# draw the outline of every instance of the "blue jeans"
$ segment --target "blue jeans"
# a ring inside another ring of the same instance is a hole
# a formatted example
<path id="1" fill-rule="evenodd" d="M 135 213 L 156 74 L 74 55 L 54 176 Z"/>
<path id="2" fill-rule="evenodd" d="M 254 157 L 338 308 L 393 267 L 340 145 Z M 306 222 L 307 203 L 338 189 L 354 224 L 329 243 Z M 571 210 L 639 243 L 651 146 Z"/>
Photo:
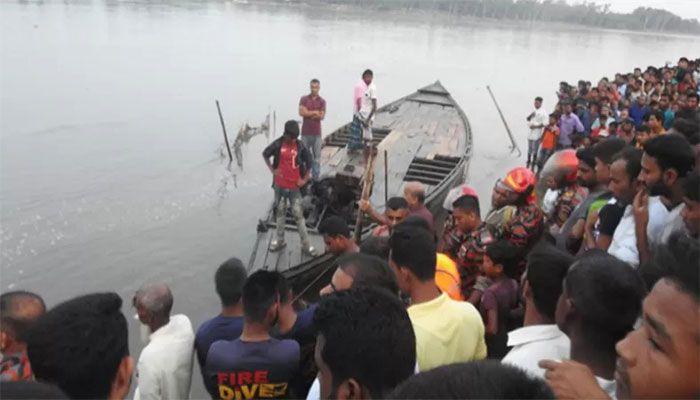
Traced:
<path id="1" fill-rule="evenodd" d="M 551 150 L 545 149 L 541 149 L 539 153 L 538 162 L 538 169 L 542 169 L 544 165 L 550 156 L 553 154 L 554 150 L 552 148 Z"/>
<path id="2" fill-rule="evenodd" d="M 313 160 L 312 167 L 312 177 L 314 181 L 318 180 L 320 173 L 320 163 L 322 140 L 321 135 L 302 135 L 302 140 L 304 144 L 310 152 L 312 156 Z"/>
<path id="3" fill-rule="evenodd" d="M 303 211 L 301 194 L 299 189 L 284 189 L 274 185 L 276 212 L 276 232 L 278 241 L 283 241 L 286 222 L 287 200 L 291 204 L 292 210 L 303 247 L 308 248 L 310 244 Z"/>
<path id="4" fill-rule="evenodd" d="M 528 138 L 528 151 L 527 155 L 529 160 L 532 156 L 533 157 L 537 158 L 537 154 L 540 143 L 540 139 L 534 140 L 529 140 Z"/>

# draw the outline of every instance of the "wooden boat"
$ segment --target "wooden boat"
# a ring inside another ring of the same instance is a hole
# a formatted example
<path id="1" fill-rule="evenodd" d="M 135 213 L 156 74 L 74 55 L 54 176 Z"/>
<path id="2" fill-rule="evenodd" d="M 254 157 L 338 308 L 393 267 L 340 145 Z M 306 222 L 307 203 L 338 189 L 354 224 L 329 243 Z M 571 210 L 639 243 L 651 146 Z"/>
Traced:
<path id="1" fill-rule="evenodd" d="M 409 181 L 420 181 L 426 186 L 426 205 L 434 213 L 441 211 L 443 201 L 449 189 L 462 182 L 467 171 L 472 147 L 472 133 L 467 117 L 446 89 L 438 81 L 407 96 L 379 108 L 373 124 L 373 142 L 378 150 L 375 162 L 373 189 L 369 199 L 373 207 L 380 212 L 384 210 L 385 192 L 390 197 L 403 194 L 403 184 Z M 357 201 L 360 197 L 366 160 L 362 152 L 354 153 L 347 151 L 346 147 L 350 134 L 349 122 L 324 138 L 321 161 L 321 178 L 304 197 L 304 208 L 311 244 L 320 252 L 324 251 L 323 239 L 317 229 L 321 221 L 331 215 L 340 215 L 347 219 L 349 226 L 354 229 L 357 216 Z M 257 239 L 248 265 L 249 271 L 261 268 L 281 271 L 288 279 L 296 293 L 303 294 L 305 299 L 312 299 L 318 295 L 318 288 L 327 284 L 334 271 L 334 257 L 328 253 L 313 257 L 303 255 L 295 222 L 289 209 L 286 220 L 285 235 L 287 246 L 278 252 L 268 252 L 269 245 L 275 234 L 274 204 L 266 216 L 260 220 Z M 361 238 L 365 240 L 375 225 L 366 218 L 362 226 Z M 385 168 L 385 149 L 387 155 Z"/>

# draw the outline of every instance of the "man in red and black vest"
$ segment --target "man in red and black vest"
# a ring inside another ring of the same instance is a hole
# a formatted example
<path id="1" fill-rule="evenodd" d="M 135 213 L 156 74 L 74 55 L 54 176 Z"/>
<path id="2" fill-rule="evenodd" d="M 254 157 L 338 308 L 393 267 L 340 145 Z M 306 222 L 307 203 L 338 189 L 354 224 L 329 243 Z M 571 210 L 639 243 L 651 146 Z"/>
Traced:
<path id="1" fill-rule="evenodd" d="M 303 252 L 308 255 L 316 255 L 316 251 L 310 244 L 302 207 L 302 198 L 300 190 L 311 178 L 311 166 L 313 161 L 310 152 L 299 139 L 299 125 L 295 120 L 285 122 L 284 135 L 272 142 L 263 152 L 263 157 L 268 167 L 273 174 L 273 186 L 275 193 L 276 215 L 276 228 L 277 238 L 270 244 L 270 251 L 277 251 L 286 246 L 284 239 L 285 224 L 287 207 L 287 200 L 291 205 L 293 215 L 295 219 L 301 240 Z M 269 161 L 272 156 L 272 163 Z"/>

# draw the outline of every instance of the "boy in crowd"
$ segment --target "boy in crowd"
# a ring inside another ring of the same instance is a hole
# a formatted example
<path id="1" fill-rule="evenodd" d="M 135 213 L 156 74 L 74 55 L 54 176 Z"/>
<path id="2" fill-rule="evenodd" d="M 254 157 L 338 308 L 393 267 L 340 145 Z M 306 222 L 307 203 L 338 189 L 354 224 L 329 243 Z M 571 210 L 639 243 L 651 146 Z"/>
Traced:
<path id="1" fill-rule="evenodd" d="M 486 254 L 484 255 L 483 268 L 485 276 L 491 280 L 492 284 L 483 292 L 479 308 L 485 324 L 485 335 L 489 358 L 500 359 L 507 353 L 507 332 L 511 329 L 510 312 L 518 305 L 518 284 L 512 277 L 517 269 L 520 258 L 519 250 L 508 242 L 501 240 L 486 247 Z"/>
<path id="2" fill-rule="evenodd" d="M 538 168 L 538 175 L 546 162 L 553 153 L 556 150 L 560 131 L 558 125 L 558 115 L 552 112 L 549 116 L 548 126 L 547 124 L 542 135 L 542 140 L 540 149 L 539 160 L 537 164 Z"/>

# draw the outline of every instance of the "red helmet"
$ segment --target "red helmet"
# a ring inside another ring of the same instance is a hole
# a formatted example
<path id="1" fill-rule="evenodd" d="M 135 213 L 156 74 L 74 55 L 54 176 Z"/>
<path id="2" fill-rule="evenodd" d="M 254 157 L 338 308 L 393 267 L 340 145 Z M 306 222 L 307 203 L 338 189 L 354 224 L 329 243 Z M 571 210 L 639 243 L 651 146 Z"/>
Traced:
<path id="1" fill-rule="evenodd" d="M 502 182 L 509 190 L 518 193 L 523 193 L 530 191 L 531 194 L 528 198 L 528 203 L 531 203 L 535 201 L 534 190 L 537 180 L 535 174 L 530 170 L 524 167 L 516 167 L 508 172 Z"/>

